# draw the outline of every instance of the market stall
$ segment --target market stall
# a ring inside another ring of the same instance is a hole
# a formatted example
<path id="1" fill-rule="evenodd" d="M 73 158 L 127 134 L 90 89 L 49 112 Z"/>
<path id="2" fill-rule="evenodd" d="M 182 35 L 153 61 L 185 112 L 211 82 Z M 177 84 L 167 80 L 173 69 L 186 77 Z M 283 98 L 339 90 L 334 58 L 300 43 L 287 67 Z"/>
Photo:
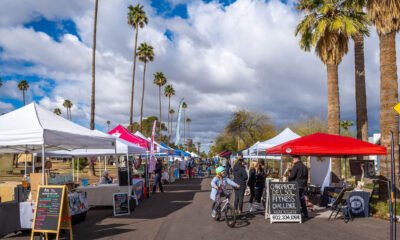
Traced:
<path id="1" fill-rule="evenodd" d="M 38 181 L 34 183 L 30 182 L 30 189 L 37 188 L 37 185 L 42 185 L 47 184 L 46 171 L 46 152 L 50 151 L 82 149 L 115 149 L 115 139 L 110 136 L 105 136 L 76 124 L 53 113 L 34 103 L 32 103 L 1 116 L 0 117 L 0 153 L 20 153 L 29 154 L 41 152 L 42 156 L 41 173 Z M 1 232 L 5 229 L 16 231 L 21 229 L 21 225 L 12 225 L 12 221 L 2 218 L 0 222 L 1 227 L 0 236 L 8 232 Z M 20 216 L 19 209 L 19 201 L 14 200 L 13 204 L 17 206 L 13 208 L 7 206 L 6 210 L 15 209 L 18 210 L 10 214 L 14 216 Z M 34 203 L 34 198 L 31 197 L 28 202 Z M 34 172 L 35 167 L 33 162 L 32 168 Z M 28 190 L 29 185 L 25 184 Z M 8 203 L 0 203 L 2 205 Z"/>

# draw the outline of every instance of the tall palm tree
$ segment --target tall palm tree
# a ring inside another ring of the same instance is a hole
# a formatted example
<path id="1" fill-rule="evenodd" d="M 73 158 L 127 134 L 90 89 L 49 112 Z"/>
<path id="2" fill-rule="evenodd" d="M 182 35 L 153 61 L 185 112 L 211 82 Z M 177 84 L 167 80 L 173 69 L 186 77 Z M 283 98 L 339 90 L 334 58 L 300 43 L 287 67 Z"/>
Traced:
<path id="1" fill-rule="evenodd" d="M 183 101 L 182 106 L 184 117 L 185 120 L 186 118 L 186 110 L 188 106 L 186 102 L 184 102 Z M 184 122 L 184 144 L 186 144 L 186 122 Z"/>
<path id="2" fill-rule="evenodd" d="M 175 95 L 175 91 L 172 85 L 170 83 L 168 86 L 167 84 L 164 90 L 164 94 L 167 98 L 168 96 L 168 113 L 170 112 L 171 108 L 171 97 Z M 169 137 L 172 133 L 172 119 L 170 118 L 170 114 L 168 114 L 168 127 Z"/>
<path id="3" fill-rule="evenodd" d="M 153 47 L 149 45 L 146 43 L 141 43 L 138 49 L 137 55 L 139 60 L 144 63 L 143 74 L 142 97 L 141 100 L 140 123 L 140 131 L 142 131 L 143 111 L 144 104 L 145 86 L 146 67 L 148 62 L 150 62 L 154 60 L 154 52 Z"/>
<path id="4" fill-rule="evenodd" d="M 170 132 L 169 134 L 169 138 L 171 137 L 172 133 L 172 126 L 173 116 L 175 112 L 174 109 L 170 108 L 169 111 L 170 126 L 171 127 L 169 131 Z"/>
<path id="5" fill-rule="evenodd" d="M 111 121 L 109 120 L 106 121 L 108 131 L 110 131 L 110 127 Z"/>
<path id="6" fill-rule="evenodd" d="M 62 113 L 60 108 L 56 108 L 52 111 L 57 115 L 60 116 Z"/>
<path id="7" fill-rule="evenodd" d="M 91 106 L 90 125 L 90 129 L 93 130 L 94 130 L 95 126 L 95 59 L 96 45 L 97 25 L 98 2 L 98 0 L 95 0 L 94 20 L 93 33 L 93 38 L 92 57 L 92 80 L 91 99 Z"/>
<path id="8" fill-rule="evenodd" d="M 187 117 L 186 122 L 188 126 L 188 137 L 190 140 L 190 125 L 192 121 L 189 117 L 188 119 Z"/>
<path id="9" fill-rule="evenodd" d="M 197 142 L 197 148 L 198 152 L 197 150 L 199 156 L 200 156 L 200 152 L 201 142 Z"/>
<path id="10" fill-rule="evenodd" d="M 394 136 L 394 147 L 395 159 L 399 162 L 399 126 L 398 117 L 392 108 L 398 101 L 398 81 L 396 55 L 396 41 L 395 43 L 396 32 L 400 30 L 400 1 L 396 0 L 367 0 L 367 12 L 370 19 L 375 26 L 379 37 L 380 45 L 380 118 L 381 144 L 387 148 L 388 154 L 381 160 L 381 170 L 380 174 L 389 177 L 390 161 L 388 161 L 388 157 L 391 150 L 390 146 L 391 138 L 390 132 L 392 131 Z M 399 174 L 399 167 L 396 168 L 396 173 Z"/>
<path id="11" fill-rule="evenodd" d="M 133 124 L 133 113 L 135 81 L 136 59 L 137 61 L 137 44 L 139 28 L 144 28 L 144 26 L 148 23 L 148 19 L 142 5 L 138 4 L 135 6 L 130 5 L 128 8 L 128 24 L 134 28 L 135 30 L 135 38 L 133 52 L 133 56 L 132 77 L 131 102 L 130 107 L 130 118 L 129 122 L 131 127 Z"/>
<path id="12" fill-rule="evenodd" d="M 72 120 L 71 109 L 73 105 L 73 104 L 70 100 L 66 99 L 67 100 L 64 100 L 63 106 L 66 108 L 67 112 L 67 119 Z"/>
<path id="13" fill-rule="evenodd" d="M 340 134 L 340 128 L 339 124 L 340 118 L 339 88 L 338 81 L 338 67 L 344 56 L 348 51 L 348 46 L 349 38 L 359 33 L 368 34 L 366 15 L 362 12 L 355 11 L 347 7 L 343 0 L 321 0 L 310 9 L 310 2 L 315 2 L 311 0 L 300 0 L 300 3 L 297 8 L 305 12 L 305 17 L 297 26 L 295 34 L 301 35 L 300 42 L 300 47 L 306 51 L 310 51 L 312 47 L 315 47 L 315 52 L 321 60 L 326 66 L 327 70 L 328 86 L 328 133 L 333 134 Z M 332 160 L 332 171 L 337 177 L 341 178 L 341 165 L 339 160 Z"/>
<path id="14" fill-rule="evenodd" d="M 161 72 L 157 72 L 154 74 L 154 78 L 153 83 L 159 87 L 159 127 L 160 137 L 161 139 L 162 121 L 162 114 L 161 97 L 161 87 L 165 85 L 167 81 L 167 80 L 163 73 Z"/>
<path id="15" fill-rule="evenodd" d="M 25 80 L 21 80 L 18 84 L 18 88 L 21 92 L 22 90 L 23 98 L 23 102 L 25 106 L 26 104 L 26 99 L 25 92 L 29 89 L 29 85 L 27 81 Z"/>

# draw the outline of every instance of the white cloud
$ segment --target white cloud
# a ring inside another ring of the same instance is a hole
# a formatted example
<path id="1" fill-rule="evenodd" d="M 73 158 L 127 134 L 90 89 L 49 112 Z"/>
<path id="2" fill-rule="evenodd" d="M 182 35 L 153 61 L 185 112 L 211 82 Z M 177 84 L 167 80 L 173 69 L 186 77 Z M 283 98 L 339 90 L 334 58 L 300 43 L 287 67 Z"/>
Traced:
<path id="1" fill-rule="evenodd" d="M 325 68 L 315 54 L 301 51 L 294 33 L 295 27 L 301 17 L 292 7 L 277 0 L 266 1 L 256 0 L 240 0 L 224 8 L 215 2 L 188 1 L 189 19 L 174 18 L 167 19 L 157 16 L 147 1 L 143 2 L 149 15 L 149 25 L 139 31 L 139 42 L 146 41 L 155 47 L 155 61 L 148 65 L 145 106 L 145 116 L 158 115 L 158 88 L 151 82 L 154 71 L 163 71 L 176 90 L 177 95 L 173 99 L 172 106 L 176 109 L 179 100 L 184 97 L 189 106 L 187 115 L 193 119 L 191 129 L 195 140 L 210 141 L 223 127 L 234 110 L 244 108 L 269 114 L 277 125 L 282 126 L 308 116 L 326 117 L 327 92 Z M 74 103 L 72 116 L 87 125 L 90 109 L 91 54 L 93 23 L 93 2 L 74 0 L 64 4 L 62 0 L 55 9 L 53 3 L 34 6 L 17 1 L 0 2 L 0 19 L 6 18 L 0 26 L 0 46 L 3 50 L 0 57 L 5 60 L 21 60 L 33 62 L 33 66 L 18 69 L 8 66 L 2 69 L 0 73 L 36 74 L 45 79 L 54 79 L 57 87 L 40 102 L 50 109 L 61 107 L 64 99 L 71 99 Z M 132 2 L 126 0 L 100 1 L 98 27 L 96 69 L 96 122 L 102 125 L 109 119 L 114 123 L 128 123 L 130 95 L 133 42 L 134 30 L 126 24 L 127 6 Z M 379 107 L 379 53 L 377 34 L 372 31 L 371 38 L 366 39 L 366 62 L 369 115 L 375 130 L 378 125 Z M 67 33 L 57 42 L 45 34 L 24 28 L 20 25 L 39 15 L 52 19 L 72 19 L 75 23 L 82 41 Z M 341 110 L 344 119 L 355 119 L 353 54 L 352 49 L 340 65 Z M 143 64 L 139 62 L 136 73 L 135 118 L 138 118 L 142 79 Z M 39 85 L 31 87 L 34 95 L 46 95 Z M 168 29 L 174 33 L 174 41 L 169 41 L 163 34 Z M 7 97 L 20 98 L 18 91 L 12 90 Z M 9 80 L 0 90 L 2 95 L 7 87 L 14 88 Z M 166 118 L 167 99 L 163 97 L 164 120 Z M 170 0 L 174 4 L 179 4 L 184 0 Z M 8 14 L 12 10 L 21 14 Z"/>

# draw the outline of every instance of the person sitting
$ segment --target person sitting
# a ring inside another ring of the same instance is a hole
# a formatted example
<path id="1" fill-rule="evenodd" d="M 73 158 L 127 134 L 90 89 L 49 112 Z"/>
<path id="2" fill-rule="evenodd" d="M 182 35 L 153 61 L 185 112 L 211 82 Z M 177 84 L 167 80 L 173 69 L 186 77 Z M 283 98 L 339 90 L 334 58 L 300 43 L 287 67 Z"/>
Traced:
<path id="1" fill-rule="evenodd" d="M 101 179 L 100 184 L 109 184 L 113 183 L 113 178 L 109 176 L 109 172 L 106 170 L 105 170 L 102 175 Z"/>

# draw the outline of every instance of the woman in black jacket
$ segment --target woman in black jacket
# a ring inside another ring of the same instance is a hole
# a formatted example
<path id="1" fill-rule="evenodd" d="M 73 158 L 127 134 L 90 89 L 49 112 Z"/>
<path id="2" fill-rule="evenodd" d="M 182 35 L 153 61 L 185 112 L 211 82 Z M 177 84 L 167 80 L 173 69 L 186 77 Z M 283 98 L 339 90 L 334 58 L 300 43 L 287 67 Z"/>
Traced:
<path id="1" fill-rule="evenodd" d="M 253 201 L 255 197 L 255 189 L 256 177 L 256 173 L 257 161 L 256 163 L 255 161 L 251 163 L 251 166 L 249 172 L 249 177 L 247 185 L 249 187 L 250 191 L 249 208 L 249 212 L 253 212 Z"/>
<path id="2" fill-rule="evenodd" d="M 246 187 L 246 183 L 248 178 L 248 176 L 244 166 L 244 162 L 242 158 L 239 158 L 233 169 L 234 181 L 235 182 L 240 185 L 240 188 L 236 189 L 235 190 L 235 195 L 234 208 L 237 212 L 240 215 L 243 209 L 243 203 L 244 195 Z"/>
<path id="3" fill-rule="evenodd" d="M 261 197 L 262 198 L 265 186 L 265 182 L 267 174 L 267 173 L 264 162 L 263 160 L 259 160 L 255 174 L 255 197 L 257 204 L 256 208 L 258 209 L 262 209 L 261 201 Z"/>

